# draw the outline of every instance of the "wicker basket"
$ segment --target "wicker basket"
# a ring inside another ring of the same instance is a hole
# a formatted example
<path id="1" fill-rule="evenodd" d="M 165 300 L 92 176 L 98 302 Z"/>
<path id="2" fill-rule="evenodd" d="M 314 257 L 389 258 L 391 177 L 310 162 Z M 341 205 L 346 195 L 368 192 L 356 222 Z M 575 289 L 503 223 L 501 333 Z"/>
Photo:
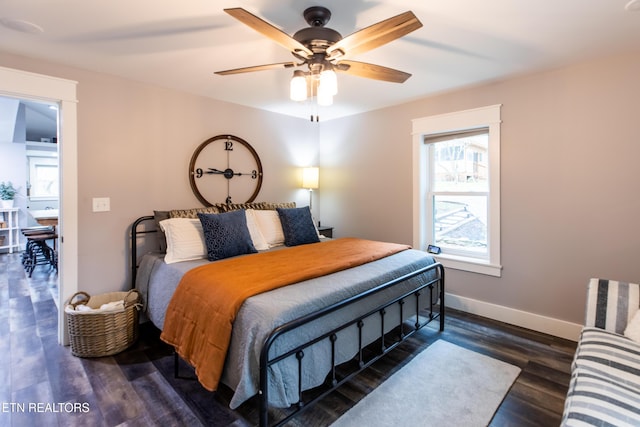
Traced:
<path id="1" fill-rule="evenodd" d="M 125 309 L 121 311 L 109 312 L 92 312 L 65 310 L 72 354 L 79 357 L 100 357 L 112 355 L 121 352 L 133 344 L 138 339 L 138 312 L 142 305 L 140 299 L 138 291 L 134 289 L 128 292 L 112 292 L 91 297 L 86 292 L 78 292 L 71 297 L 67 306 L 74 310 L 77 305 L 84 304 L 92 308 L 99 308 L 104 304 L 124 300 Z"/>

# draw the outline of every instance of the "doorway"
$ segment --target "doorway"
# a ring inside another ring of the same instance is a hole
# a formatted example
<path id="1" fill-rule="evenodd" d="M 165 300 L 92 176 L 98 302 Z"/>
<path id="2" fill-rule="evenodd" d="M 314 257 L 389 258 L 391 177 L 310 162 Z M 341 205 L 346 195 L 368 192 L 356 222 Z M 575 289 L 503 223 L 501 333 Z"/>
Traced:
<path id="1" fill-rule="evenodd" d="M 19 209 L 17 227 L 22 228 L 43 225 L 41 218 L 51 218 L 51 222 L 58 219 L 59 201 L 59 170 L 57 136 L 58 130 L 58 104 L 54 103 L 0 96 L 0 150 L 2 155 L 0 159 L 0 181 L 9 181 L 16 189 L 17 193 L 12 206 Z M 13 241 L 21 247 L 25 243 L 22 237 L 19 242 Z"/>
<path id="2" fill-rule="evenodd" d="M 78 290 L 78 257 L 77 160 L 77 109 L 76 90 L 77 82 L 8 68 L 0 67 L 0 96 L 37 100 L 57 104 L 59 111 L 59 127 L 58 132 L 59 172 L 60 184 L 58 233 L 59 237 L 59 277 L 58 318 L 58 341 L 62 344 L 69 344 L 64 322 L 64 302 Z"/>

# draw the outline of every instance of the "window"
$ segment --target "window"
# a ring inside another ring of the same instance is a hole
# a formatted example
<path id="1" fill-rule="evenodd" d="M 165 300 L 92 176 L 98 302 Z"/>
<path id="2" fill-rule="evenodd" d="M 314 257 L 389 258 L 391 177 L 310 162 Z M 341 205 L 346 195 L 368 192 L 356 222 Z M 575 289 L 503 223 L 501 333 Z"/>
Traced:
<path id="1" fill-rule="evenodd" d="M 53 157 L 29 156 L 29 194 L 30 200 L 57 200 L 59 196 L 58 161 L 57 157 Z"/>
<path id="2" fill-rule="evenodd" d="M 440 247 L 443 251 L 436 257 L 447 267 L 497 276 L 501 274 L 500 253 L 500 105 L 417 119 L 413 120 L 414 194 L 414 247 L 426 250 L 427 245 L 432 244 Z"/>
<path id="3" fill-rule="evenodd" d="M 470 132 L 466 131 L 442 135 L 426 135 L 423 140 L 428 146 L 428 169 L 430 173 L 427 179 L 427 199 L 431 205 L 433 221 L 426 225 L 431 227 L 432 242 L 448 253 L 483 259 L 488 259 L 487 229 L 489 186 L 487 156 L 481 156 L 488 151 L 488 128 Z"/>

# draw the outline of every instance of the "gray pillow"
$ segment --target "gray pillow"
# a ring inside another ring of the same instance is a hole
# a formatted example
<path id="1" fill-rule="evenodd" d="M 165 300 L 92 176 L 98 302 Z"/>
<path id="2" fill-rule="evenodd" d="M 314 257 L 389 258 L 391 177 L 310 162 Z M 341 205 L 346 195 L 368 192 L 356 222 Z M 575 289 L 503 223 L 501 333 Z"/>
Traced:
<path id="1" fill-rule="evenodd" d="M 246 222 L 246 215 L 244 210 L 239 210 L 226 213 L 214 214 L 209 214 L 197 213 L 202 225 L 208 259 L 213 261 L 239 255 L 257 252 L 253 244 Z"/>
<path id="2" fill-rule="evenodd" d="M 309 206 L 298 208 L 276 208 L 281 222 L 285 240 L 284 242 L 286 246 L 294 246 L 311 243 L 316 243 L 320 241 L 316 230 L 314 226 L 312 217 Z"/>

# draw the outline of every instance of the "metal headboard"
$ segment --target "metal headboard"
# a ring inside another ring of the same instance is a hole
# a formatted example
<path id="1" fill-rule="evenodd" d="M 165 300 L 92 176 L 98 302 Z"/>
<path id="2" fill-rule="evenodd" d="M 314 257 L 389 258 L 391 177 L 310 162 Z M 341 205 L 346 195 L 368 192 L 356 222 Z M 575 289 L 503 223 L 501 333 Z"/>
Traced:
<path id="1" fill-rule="evenodd" d="M 138 218 L 134 221 L 131 227 L 131 275 L 132 273 L 131 282 L 131 289 L 135 289 L 136 285 L 136 280 L 138 265 L 138 238 L 144 235 L 158 232 L 157 228 L 149 229 L 142 225 L 149 221 L 154 221 L 154 215 L 149 215 Z M 155 228 L 155 221 L 154 226 Z"/>

